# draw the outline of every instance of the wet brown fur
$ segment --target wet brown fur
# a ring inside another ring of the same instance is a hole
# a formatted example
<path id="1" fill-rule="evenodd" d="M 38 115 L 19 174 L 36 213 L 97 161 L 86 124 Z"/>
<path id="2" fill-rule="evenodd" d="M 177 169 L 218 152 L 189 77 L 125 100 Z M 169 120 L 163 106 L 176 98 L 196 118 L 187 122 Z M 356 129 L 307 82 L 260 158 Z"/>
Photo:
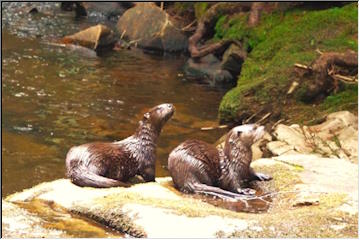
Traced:
<path id="1" fill-rule="evenodd" d="M 139 122 L 139 126 L 133 135 L 121 141 L 109 143 L 101 142 L 90 143 L 78 146 L 72 147 L 69 151 L 66 158 L 66 174 L 74 184 L 81 186 L 100 187 L 129 186 L 126 182 L 130 178 L 136 175 L 142 176 L 145 181 L 155 181 L 155 175 L 156 142 L 162 128 L 169 118 L 173 115 L 174 109 L 173 104 L 161 104 L 151 109 L 145 114 L 143 119 Z"/>
<path id="2" fill-rule="evenodd" d="M 172 178 L 176 188 L 183 192 L 192 193 L 201 193 L 212 194 L 217 196 L 222 195 L 229 197 L 236 197 L 238 193 L 243 193 L 242 188 L 246 182 L 254 180 L 268 180 L 272 178 L 260 173 L 255 173 L 250 166 L 252 156 L 251 145 L 263 136 L 264 131 L 262 126 L 254 125 L 248 125 L 240 126 L 232 129 L 227 135 L 223 149 L 218 149 L 214 146 L 205 142 L 197 140 L 187 140 L 174 149 L 170 154 L 168 161 L 168 167 Z"/>

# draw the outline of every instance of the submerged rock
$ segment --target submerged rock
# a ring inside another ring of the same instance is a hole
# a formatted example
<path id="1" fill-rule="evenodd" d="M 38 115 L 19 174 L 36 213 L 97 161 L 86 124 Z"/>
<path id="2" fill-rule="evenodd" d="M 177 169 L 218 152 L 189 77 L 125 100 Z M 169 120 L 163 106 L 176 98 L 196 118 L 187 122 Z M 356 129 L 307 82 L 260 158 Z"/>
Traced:
<path id="1" fill-rule="evenodd" d="M 221 84 L 228 84 L 232 82 L 234 78 L 229 71 L 222 69 L 222 63 L 212 54 L 207 55 L 198 60 L 195 60 L 191 58 L 187 61 L 184 67 L 184 70 L 186 77 L 208 83 L 213 86 Z"/>
<path id="2" fill-rule="evenodd" d="M 148 3 L 138 3 L 136 6 L 126 11 L 120 18 L 117 24 L 117 28 L 120 34 L 122 34 L 132 42 L 136 42 L 138 46 L 149 50 L 153 50 L 171 52 L 182 52 L 187 50 L 187 37 L 182 33 L 180 29 L 176 27 L 174 22 L 167 13 L 155 5 Z"/>
<path id="3" fill-rule="evenodd" d="M 97 25 L 92 27 L 91 27 L 79 32 L 69 36 L 65 36 L 62 40 L 63 43 L 68 44 L 75 44 L 83 46 L 92 49 L 97 50 L 112 49 L 116 43 L 116 39 L 114 34 L 113 31 L 104 25 L 100 24 Z"/>

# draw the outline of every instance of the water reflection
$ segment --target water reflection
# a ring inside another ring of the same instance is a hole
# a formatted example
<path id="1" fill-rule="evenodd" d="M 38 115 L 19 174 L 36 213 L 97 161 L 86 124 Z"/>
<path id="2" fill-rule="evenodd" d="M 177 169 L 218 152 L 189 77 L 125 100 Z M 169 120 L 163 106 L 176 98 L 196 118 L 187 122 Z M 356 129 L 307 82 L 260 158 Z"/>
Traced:
<path id="1" fill-rule="evenodd" d="M 45 42 L 82 28 L 84 23 L 76 20 L 70 15 L 58 15 L 54 21 L 48 16 L 29 17 L 27 22 L 20 16 L 12 16 L 13 20 L 5 19 L 11 9 L 5 9 L 3 17 L 2 36 L 3 41 L 2 54 L 2 94 L 2 136 L 3 142 L 2 151 L 3 195 L 7 195 L 42 182 L 64 177 L 64 161 L 66 153 L 71 146 L 93 141 L 112 141 L 122 139 L 132 134 L 142 114 L 149 108 L 163 102 L 171 102 L 176 106 L 177 112 L 173 118 L 164 128 L 158 143 L 158 159 L 156 169 L 157 176 L 168 176 L 166 168 L 168 153 L 181 142 L 190 138 L 195 138 L 213 142 L 223 134 L 225 130 L 203 132 L 199 130 L 202 126 L 216 125 L 218 105 L 224 92 L 220 89 L 213 89 L 206 86 L 182 81 L 181 69 L 186 59 L 180 57 L 167 57 L 146 55 L 139 50 L 124 50 L 108 54 L 102 57 L 89 57 L 71 49 L 50 45 Z M 36 37 L 38 29 L 42 37 Z M 48 20 L 51 24 L 45 25 Z"/>

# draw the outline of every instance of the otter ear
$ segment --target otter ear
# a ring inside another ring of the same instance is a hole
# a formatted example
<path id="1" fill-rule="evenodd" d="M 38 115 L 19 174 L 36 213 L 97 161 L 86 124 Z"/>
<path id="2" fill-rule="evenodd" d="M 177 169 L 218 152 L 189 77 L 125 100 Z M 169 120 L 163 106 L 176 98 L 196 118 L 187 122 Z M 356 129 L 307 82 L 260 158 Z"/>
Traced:
<path id="1" fill-rule="evenodd" d="M 148 112 L 144 114 L 144 119 L 146 119 L 146 120 L 150 118 L 150 113 Z"/>

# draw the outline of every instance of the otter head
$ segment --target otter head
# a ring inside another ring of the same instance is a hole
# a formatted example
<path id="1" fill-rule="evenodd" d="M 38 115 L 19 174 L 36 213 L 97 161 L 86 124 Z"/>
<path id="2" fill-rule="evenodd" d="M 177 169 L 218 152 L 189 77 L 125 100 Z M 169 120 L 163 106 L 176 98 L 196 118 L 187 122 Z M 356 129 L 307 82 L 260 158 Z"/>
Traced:
<path id="1" fill-rule="evenodd" d="M 151 125 L 151 127 L 159 133 L 164 125 L 172 116 L 174 114 L 175 108 L 172 104 L 164 103 L 166 104 L 161 104 L 154 107 L 144 114 L 142 121 L 141 120 L 140 125 Z"/>
<path id="2" fill-rule="evenodd" d="M 230 131 L 228 141 L 237 144 L 235 145 L 241 144 L 250 148 L 252 144 L 261 139 L 264 135 L 265 134 L 264 127 L 256 124 L 245 124 L 247 125 L 243 125 L 235 127 Z"/>

